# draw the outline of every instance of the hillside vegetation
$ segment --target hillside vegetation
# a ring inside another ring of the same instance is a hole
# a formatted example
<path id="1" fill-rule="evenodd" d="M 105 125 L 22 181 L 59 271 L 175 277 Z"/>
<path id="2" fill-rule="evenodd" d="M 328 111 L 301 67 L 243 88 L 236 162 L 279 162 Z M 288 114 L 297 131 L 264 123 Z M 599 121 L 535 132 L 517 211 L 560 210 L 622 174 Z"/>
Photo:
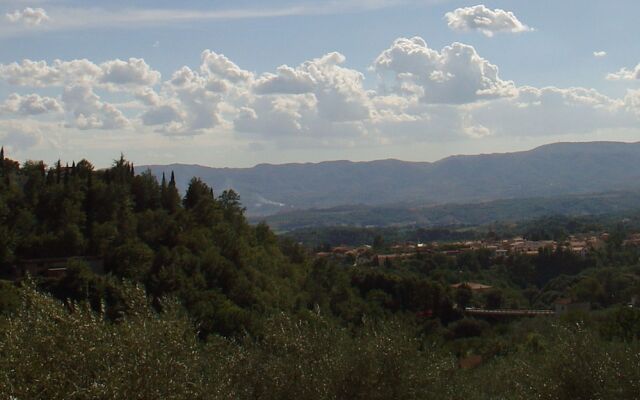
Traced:
<path id="1" fill-rule="evenodd" d="M 423 228 L 458 227 L 484 225 L 496 223 L 518 223 L 548 216 L 583 217 L 598 216 L 602 217 L 620 215 L 626 216 L 640 212 L 640 191 L 620 191 L 594 194 L 561 196 L 545 198 L 527 198 L 489 201 L 480 203 L 434 205 L 421 207 L 400 205 L 392 206 L 378 206 L 356 205 L 319 209 L 313 209 L 285 212 L 269 216 L 249 218 L 254 222 L 265 221 L 278 232 L 286 232 L 304 228 L 339 227 L 419 227 Z"/>
<path id="2" fill-rule="evenodd" d="M 537 254 L 495 257 L 483 249 L 448 256 L 440 253 L 423 254 L 379 267 L 313 257 L 309 249 L 273 233 L 266 224 L 249 225 L 239 197 L 232 189 L 219 193 L 198 178 L 192 178 L 182 197 L 171 172 L 159 180 L 150 172 L 137 173 L 130 162 L 121 157 L 109 168 L 97 171 L 87 159 L 67 166 L 31 161 L 20 164 L 0 155 L 0 271 L 5 279 L 0 282 L 0 397 L 18 399 L 113 399 L 117 398 L 208 399 L 481 399 L 485 398 L 606 399 L 633 398 L 640 388 L 640 310 L 628 306 L 640 293 L 640 248 L 625 243 L 628 226 L 617 226 L 603 247 L 584 256 L 562 249 L 540 250 Z M 472 318 L 464 308 L 550 308 L 559 297 L 590 303 L 593 311 L 515 320 Z M 486 283 L 492 290 L 476 294 L 460 281 Z M 49 268 L 53 262 L 64 262 L 64 267 Z M 474 368 L 460 368 L 475 359 Z M 98 259 L 103 269 L 93 266 Z"/>

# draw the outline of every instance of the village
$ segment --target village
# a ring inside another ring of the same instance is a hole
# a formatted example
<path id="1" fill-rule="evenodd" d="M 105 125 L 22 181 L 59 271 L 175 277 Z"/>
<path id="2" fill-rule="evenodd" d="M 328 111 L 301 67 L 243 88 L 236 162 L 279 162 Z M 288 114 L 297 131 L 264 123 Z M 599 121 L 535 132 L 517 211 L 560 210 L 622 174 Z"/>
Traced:
<path id="1" fill-rule="evenodd" d="M 385 267 L 392 266 L 394 262 L 415 258 L 421 255 L 432 254 L 440 254 L 454 257 L 462 253 L 482 250 L 490 252 L 491 256 L 495 258 L 505 257 L 513 255 L 522 255 L 537 256 L 541 250 L 555 251 L 560 248 L 585 258 L 590 252 L 603 249 L 609 237 L 609 233 L 605 232 L 598 234 L 571 235 L 563 242 L 551 240 L 534 241 L 519 237 L 501 240 L 479 240 L 459 242 L 436 242 L 420 243 L 412 242 L 396 243 L 378 250 L 371 245 L 349 246 L 336 246 L 327 251 L 316 252 L 316 257 L 341 260 L 354 266 L 359 266 L 363 265 Z M 633 233 L 627 237 L 623 244 L 636 246 L 640 245 L 640 233 Z"/>
<path id="2" fill-rule="evenodd" d="M 519 237 L 501 240 L 479 240 L 459 242 L 396 243 L 383 248 L 375 248 L 369 245 L 353 246 L 337 246 L 328 251 L 316 253 L 316 257 L 322 259 L 332 259 L 354 267 L 361 266 L 392 268 L 399 266 L 402 261 L 416 259 L 426 255 L 439 255 L 449 257 L 455 257 L 469 252 L 484 251 L 495 261 L 512 256 L 537 256 L 543 251 L 554 252 L 559 249 L 570 252 L 580 257 L 588 257 L 590 253 L 604 249 L 610 237 L 609 233 L 603 232 L 598 234 L 571 235 L 564 241 L 545 240 L 535 241 Z M 468 316 L 498 319 L 541 316 L 562 315 L 573 312 L 588 312 L 591 308 L 590 302 L 579 302 L 571 298 L 560 297 L 553 301 L 553 309 L 529 309 L 481 308 L 462 306 L 462 312 Z M 492 290 L 492 286 L 477 282 L 464 281 L 449 285 L 454 290 L 467 290 L 471 293 L 481 295 L 488 293 Z M 622 246 L 640 246 L 640 233 L 632 233 L 622 242 Z M 634 307 L 638 304 L 638 296 L 634 296 L 627 306 Z"/>

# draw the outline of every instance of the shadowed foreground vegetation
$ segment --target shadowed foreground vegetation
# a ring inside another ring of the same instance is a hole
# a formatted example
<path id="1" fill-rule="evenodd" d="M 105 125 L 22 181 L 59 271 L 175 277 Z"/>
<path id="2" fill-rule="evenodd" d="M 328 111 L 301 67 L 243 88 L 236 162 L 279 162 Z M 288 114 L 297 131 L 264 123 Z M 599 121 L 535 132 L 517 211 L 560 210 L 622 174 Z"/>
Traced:
<path id="1" fill-rule="evenodd" d="M 261 337 L 232 340 L 213 335 L 205 342 L 199 340 L 192 323 L 176 302 L 162 301 L 163 312 L 157 313 L 150 305 L 143 289 L 126 283 L 122 291 L 127 313 L 115 323 L 87 305 L 76 303 L 68 305 L 39 292 L 29 284 L 20 290 L 20 307 L 3 325 L 0 346 L 0 394 L 1 398 L 94 399 L 219 399 L 479 399 L 494 398 L 517 399 L 632 399 L 640 392 L 640 347 L 637 341 L 625 342 L 604 340 L 581 324 L 545 319 L 526 322 L 538 328 L 538 332 L 527 331 L 522 342 L 507 354 L 473 370 L 458 370 L 453 357 L 431 337 L 415 338 L 415 327 L 395 320 L 377 324 L 365 324 L 355 331 L 337 326 L 317 313 L 310 312 L 300 320 L 279 315 L 267 320 Z"/>

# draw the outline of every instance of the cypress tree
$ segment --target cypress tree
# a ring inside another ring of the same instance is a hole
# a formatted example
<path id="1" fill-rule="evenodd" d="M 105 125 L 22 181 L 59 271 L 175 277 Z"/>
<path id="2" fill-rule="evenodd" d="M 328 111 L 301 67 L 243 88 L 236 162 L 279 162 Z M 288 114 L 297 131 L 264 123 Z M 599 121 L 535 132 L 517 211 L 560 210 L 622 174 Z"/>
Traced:
<path id="1" fill-rule="evenodd" d="M 10 173 L 6 171 L 5 158 L 4 153 L 4 149 L 3 145 L 0 149 L 0 176 L 4 176 L 4 182 L 7 187 L 10 186 L 11 182 L 10 177 Z"/>
<path id="2" fill-rule="evenodd" d="M 167 204 L 167 193 L 168 189 L 167 186 L 165 173 L 163 171 L 162 176 L 160 188 L 160 199 L 161 205 L 163 208 L 168 209 Z"/>
<path id="3" fill-rule="evenodd" d="M 4 168 L 5 170 L 4 163 L 4 149 L 3 145 L 0 149 L 0 176 L 4 175 Z"/>
<path id="4" fill-rule="evenodd" d="M 163 189 L 162 198 L 162 204 L 165 209 L 171 213 L 176 212 L 180 206 L 180 196 L 177 190 L 174 173 L 172 170 L 170 181 L 168 187 L 165 189 Z M 163 176 L 163 182 L 165 182 L 164 175 Z"/>
<path id="5" fill-rule="evenodd" d="M 66 186 L 68 184 L 69 180 L 69 166 L 67 162 L 65 167 L 64 174 L 64 185 Z"/>
<path id="6" fill-rule="evenodd" d="M 61 163 L 60 159 L 56 162 L 55 166 L 56 172 L 56 183 L 59 184 L 60 184 L 61 180 L 61 172 L 62 166 L 61 168 Z"/>

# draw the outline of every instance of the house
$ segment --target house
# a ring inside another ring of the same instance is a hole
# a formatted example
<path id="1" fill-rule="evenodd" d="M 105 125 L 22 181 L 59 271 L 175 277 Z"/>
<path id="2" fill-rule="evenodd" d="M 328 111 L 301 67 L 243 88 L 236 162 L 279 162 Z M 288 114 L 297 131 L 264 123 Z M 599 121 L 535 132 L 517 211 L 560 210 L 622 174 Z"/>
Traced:
<path id="1" fill-rule="evenodd" d="M 337 246 L 332 249 L 332 253 L 338 255 L 346 255 L 346 253 L 353 250 L 353 248 L 348 246 Z"/>
<path id="2" fill-rule="evenodd" d="M 589 251 L 589 249 L 585 246 L 575 245 L 577 246 L 571 246 L 570 249 L 571 252 L 582 257 L 586 257 Z"/>
<path id="3" fill-rule="evenodd" d="M 576 302 L 569 298 L 559 298 L 554 302 L 556 315 L 563 315 L 569 313 L 578 311 L 581 312 L 587 312 L 591 310 L 591 304 L 588 302 Z"/>
<path id="4" fill-rule="evenodd" d="M 462 282 L 450 285 L 451 288 L 456 289 L 457 289 L 463 286 L 466 286 L 470 288 L 472 292 L 483 292 L 488 290 L 492 288 L 492 286 L 486 285 L 480 283 L 472 282 Z"/>
<path id="5" fill-rule="evenodd" d="M 632 234 L 628 239 L 623 242 L 624 245 L 627 246 L 640 246 L 640 234 Z"/>
<path id="6" fill-rule="evenodd" d="M 495 256 L 498 257 L 506 257 L 508 254 L 508 250 L 504 249 L 496 249 L 495 252 Z"/>
<path id="7" fill-rule="evenodd" d="M 537 255 L 540 249 L 549 249 L 553 250 L 557 244 L 553 241 L 527 241 L 515 240 L 511 245 L 511 251 L 516 254 Z"/>
<path id="8" fill-rule="evenodd" d="M 393 245 L 390 249 L 395 253 L 404 253 L 414 251 L 416 246 L 414 243 L 408 242 L 406 243 Z"/>
<path id="9" fill-rule="evenodd" d="M 102 258 L 96 257 L 60 257 L 58 258 L 48 258 L 26 259 L 21 260 L 14 268 L 12 279 L 18 279 L 24 277 L 28 274 L 34 276 L 58 277 L 63 276 L 66 272 L 69 262 L 73 260 L 78 260 L 88 265 L 93 272 L 97 274 L 104 274 L 104 262 Z"/>

